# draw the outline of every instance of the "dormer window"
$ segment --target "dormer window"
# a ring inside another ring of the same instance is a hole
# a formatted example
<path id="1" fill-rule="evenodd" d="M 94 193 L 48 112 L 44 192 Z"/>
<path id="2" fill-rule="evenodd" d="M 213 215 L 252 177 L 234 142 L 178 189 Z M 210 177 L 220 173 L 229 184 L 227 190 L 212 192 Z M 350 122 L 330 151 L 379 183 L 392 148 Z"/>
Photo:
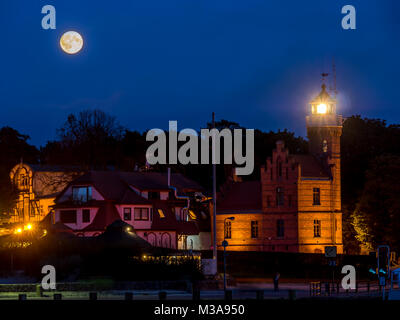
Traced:
<path id="1" fill-rule="evenodd" d="M 91 200 L 92 198 L 92 187 L 90 186 L 81 186 L 77 187 L 72 187 L 72 195 L 73 201 L 83 202 L 87 202 Z"/>

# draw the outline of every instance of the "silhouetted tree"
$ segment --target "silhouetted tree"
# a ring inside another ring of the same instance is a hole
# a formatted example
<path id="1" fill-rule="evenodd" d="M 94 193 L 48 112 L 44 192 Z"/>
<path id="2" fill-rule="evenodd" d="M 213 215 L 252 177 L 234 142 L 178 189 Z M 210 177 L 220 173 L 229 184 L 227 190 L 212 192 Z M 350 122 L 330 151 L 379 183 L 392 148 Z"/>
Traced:
<path id="1" fill-rule="evenodd" d="M 65 123 L 57 132 L 60 140 L 49 142 L 43 150 L 43 157 L 47 163 L 79 165 L 86 168 L 105 169 L 109 166 L 117 167 L 120 154 L 120 144 L 123 134 L 123 129 L 114 117 L 100 110 L 85 110 L 76 115 L 70 114 Z"/>
<path id="2" fill-rule="evenodd" d="M 366 173 L 371 161 L 384 154 L 400 155 L 400 125 L 387 125 L 384 120 L 363 118 L 357 115 L 346 119 L 343 125 L 343 132 L 341 140 L 342 170 L 342 200 L 343 222 L 343 240 L 346 250 L 353 253 L 357 252 L 359 243 L 357 240 L 357 233 L 352 223 L 353 219 L 352 215 L 356 208 L 357 203 L 361 202 L 360 197 L 363 196 L 366 180 Z"/>
<path id="3" fill-rule="evenodd" d="M 397 251 L 400 249 L 400 195 L 400 156 L 390 155 L 382 155 L 371 161 L 370 166 L 366 173 L 365 177 L 366 181 L 357 205 L 352 216 L 353 220 L 352 223 L 357 233 L 357 239 L 364 245 L 366 249 L 374 250 L 378 244 L 389 244 L 392 250 Z"/>

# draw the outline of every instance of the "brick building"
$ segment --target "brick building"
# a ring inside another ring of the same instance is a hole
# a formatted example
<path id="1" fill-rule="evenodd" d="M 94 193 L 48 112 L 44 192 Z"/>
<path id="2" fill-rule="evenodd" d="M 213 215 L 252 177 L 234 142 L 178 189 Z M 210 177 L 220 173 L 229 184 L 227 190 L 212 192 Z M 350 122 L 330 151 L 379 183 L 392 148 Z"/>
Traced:
<path id="1" fill-rule="evenodd" d="M 278 141 L 271 157 L 266 160 L 266 164 L 261 169 L 261 181 L 239 181 L 235 179 L 227 184 L 223 189 L 217 202 L 217 242 L 219 246 L 225 238 L 229 244 L 226 250 L 251 251 L 268 251 L 322 253 L 325 246 L 336 246 L 338 253 L 343 253 L 340 172 L 340 138 L 342 130 L 342 116 L 336 114 L 336 100 L 330 97 L 323 83 L 321 93 L 310 102 L 310 114 L 306 117 L 307 131 L 310 153 L 306 155 L 293 155 L 286 149 L 283 141 Z"/>

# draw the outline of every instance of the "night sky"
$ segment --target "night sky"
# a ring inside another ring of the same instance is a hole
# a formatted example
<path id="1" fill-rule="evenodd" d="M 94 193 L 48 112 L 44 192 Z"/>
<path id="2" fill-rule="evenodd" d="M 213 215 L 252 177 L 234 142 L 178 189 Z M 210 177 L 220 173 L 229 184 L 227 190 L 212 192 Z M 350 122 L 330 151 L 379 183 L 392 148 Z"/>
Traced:
<path id="1" fill-rule="evenodd" d="M 189 128 L 199 129 L 210 119 L 212 110 L 216 112 L 216 118 L 235 121 L 246 127 L 267 130 L 288 129 L 304 136 L 307 102 L 320 91 L 321 71 L 330 72 L 333 57 L 336 63 L 339 98 L 338 112 L 346 116 L 354 114 L 385 119 L 390 123 L 400 123 L 399 93 L 400 49 L 400 1 L 345 0 L 286 1 L 248 0 L 204 0 L 76 1 L 1 0 L 0 5 L 1 48 L 0 53 L 0 126 L 10 126 L 31 137 L 31 144 L 42 145 L 56 137 L 56 131 L 64 122 L 68 114 L 91 108 L 99 108 L 117 117 L 123 126 L 141 131 L 158 127 L 167 128 L 169 120 L 178 120 L 178 129 Z M 59 48 L 59 38 L 67 30 L 75 30 L 82 34 L 85 42 L 83 50 L 76 55 L 68 55 Z M 353 4 L 357 11 L 357 30 L 342 30 L 341 25 L 341 7 L 347 4 Z M 41 7 L 47 4 L 55 5 L 57 12 L 57 30 L 43 30 L 41 26 Z"/>

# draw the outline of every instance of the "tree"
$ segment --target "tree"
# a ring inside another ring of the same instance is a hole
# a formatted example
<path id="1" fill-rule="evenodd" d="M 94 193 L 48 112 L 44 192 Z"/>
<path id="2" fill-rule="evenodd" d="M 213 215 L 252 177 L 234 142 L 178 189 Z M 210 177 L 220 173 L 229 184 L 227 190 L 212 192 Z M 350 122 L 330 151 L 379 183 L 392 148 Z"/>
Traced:
<path id="1" fill-rule="evenodd" d="M 44 160 L 48 163 L 78 165 L 86 168 L 105 169 L 109 166 L 117 167 L 120 154 L 120 144 L 123 134 L 123 129 L 114 117 L 100 110 L 85 110 L 76 115 L 72 114 L 69 115 L 64 125 L 57 132 L 60 140 L 49 142 L 42 151 Z"/>
<path id="2" fill-rule="evenodd" d="M 382 155 L 371 161 L 370 166 L 366 173 L 366 181 L 360 198 L 353 215 L 353 224 L 357 234 L 357 238 L 367 250 L 375 249 L 378 244 L 389 244 L 392 250 L 396 251 L 400 250 L 400 236 L 399 232 L 400 228 L 400 183 L 400 156 L 394 155 Z"/>
<path id="3" fill-rule="evenodd" d="M 371 162 L 377 157 L 384 154 L 400 155 L 400 125 L 387 125 L 385 120 L 362 118 L 357 114 L 346 119 L 343 125 L 343 133 L 341 139 L 341 159 L 342 197 L 343 225 L 343 240 L 346 252 L 351 253 L 358 253 L 359 249 L 359 234 L 354 228 L 353 221 L 354 219 L 353 214 L 363 192 L 366 181 L 366 172 Z"/>

